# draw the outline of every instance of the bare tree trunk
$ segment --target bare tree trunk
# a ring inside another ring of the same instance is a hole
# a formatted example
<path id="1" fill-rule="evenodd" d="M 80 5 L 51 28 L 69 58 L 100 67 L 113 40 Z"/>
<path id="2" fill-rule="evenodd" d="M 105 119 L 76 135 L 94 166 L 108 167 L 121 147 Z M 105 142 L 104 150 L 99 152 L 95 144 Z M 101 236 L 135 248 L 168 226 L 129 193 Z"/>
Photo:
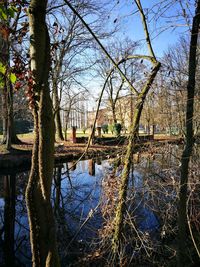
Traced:
<path id="1" fill-rule="evenodd" d="M 6 86 L 4 86 L 2 94 L 2 112 L 3 116 L 2 120 L 3 126 L 2 124 L 3 128 L 2 126 L 3 130 L 3 135 L 2 144 L 6 144 L 7 135 L 7 131 L 8 117 L 7 112 L 8 114 L 7 103 L 7 90 Z"/>
<path id="2" fill-rule="evenodd" d="M 55 114 L 56 134 L 57 132 L 58 137 L 60 140 L 64 140 L 63 134 L 62 131 L 62 126 L 60 114 L 60 106 L 58 94 L 58 90 L 56 81 L 53 81 L 53 99 Z"/>
<path id="3" fill-rule="evenodd" d="M 61 140 L 65 140 L 64 139 L 62 131 L 62 126 L 60 114 L 60 110 L 58 110 L 55 115 L 56 130 L 57 134 L 58 134 L 58 138 Z"/>
<path id="4" fill-rule="evenodd" d="M 14 143 L 20 143 L 20 141 L 17 137 L 14 130 L 13 117 L 13 92 L 12 85 L 9 78 L 9 70 L 10 64 L 9 59 L 10 47 L 8 38 L 7 38 L 0 33 L 0 61 L 6 69 L 6 71 L 2 78 L 3 83 L 2 94 L 2 103 L 3 125 L 3 138 L 2 143 L 6 145 L 6 149 L 9 150 L 11 149 L 11 144 Z M 9 22 L 5 21 L 0 22 L 3 24 L 7 24 Z M 4 2 L 5 8 L 7 8 L 7 1 Z"/>
<path id="5" fill-rule="evenodd" d="M 187 247 L 187 200 L 188 178 L 188 173 L 190 158 L 191 157 L 194 140 L 193 133 L 193 124 L 194 106 L 195 86 L 196 64 L 197 43 L 198 39 L 198 35 L 200 20 L 200 0 L 197 1 L 197 6 L 193 20 L 191 36 L 190 48 L 189 59 L 189 74 L 187 88 L 187 101 L 186 124 L 186 144 L 184 150 L 182 154 L 181 165 L 181 174 L 180 187 L 179 198 L 178 221 L 179 232 L 178 241 L 178 266 L 183 267 L 188 266 L 189 256 L 188 258 Z"/>
<path id="6" fill-rule="evenodd" d="M 130 132 L 129 138 L 129 142 L 127 147 L 122 176 L 122 181 L 119 193 L 119 198 L 116 210 L 116 214 L 114 222 L 114 230 L 112 242 L 112 250 L 115 256 L 118 256 L 119 249 L 120 245 L 120 241 L 122 225 L 123 221 L 127 191 L 128 181 L 130 169 L 132 161 L 132 155 L 134 148 L 135 139 L 138 133 L 140 117 L 143 108 L 144 102 L 154 80 L 160 68 L 161 64 L 156 59 L 151 43 L 148 30 L 145 16 L 141 5 L 140 0 L 135 0 L 135 2 L 141 15 L 144 30 L 147 44 L 150 56 L 140 56 L 140 58 L 144 58 L 150 60 L 153 66 L 153 68 L 150 74 L 149 78 L 143 87 L 140 94 L 126 76 L 121 70 L 116 62 L 112 58 L 100 42 L 88 25 L 80 15 L 73 7 L 68 0 L 63 0 L 69 7 L 79 18 L 97 42 L 103 51 L 107 56 L 110 60 L 114 66 L 119 72 L 123 78 L 128 83 L 130 87 L 132 92 L 137 94 L 137 102 L 134 116 L 133 121 Z M 107 78 L 105 82 L 107 83 Z"/>
<path id="7" fill-rule="evenodd" d="M 2 98 L 2 103 L 3 123 L 3 137 L 2 144 L 6 144 L 6 149 L 9 150 L 11 149 L 11 145 L 13 144 L 17 144 L 21 143 L 20 139 L 17 136 L 15 131 L 13 115 L 13 90 L 12 85 L 8 79 L 6 79 L 6 85 L 3 91 Z"/>
<path id="8" fill-rule="evenodd" d="M 125 205 L 127 193 L 127 188 L 128 186 L 130 169 L 132 164 L 133 153 L 135 146 L 135 142 L 138 136 L 139 126 L 140 119 L 146 97 L 157 74 L 160 68 L 161 63 L 157 62 L 157 63 L 152 71 L 152 72 L 137 101 L 135 108 L 133 120 L 130 130 L 129 139 L 129 141 L 124 161 L 124 166 L 121 179 L 123 179 L 122 180 L 119 192 L 119 198 L 117 206 L 115 218 L 114 223 L 114 232 L 113 236 L 112 245 L 113 252 L 116 256 L 117 255 L 119 251 L 121 238 L 121 232 L 125 210 Z"/>
<path id="9" fill-rule="evenodd" d="M 8 88 L 7 93 L 8 91 L 7 98 L 7 117 L 8 115 L 7 120 L 7 130 L 6 135 L 7 133 L 6 140 L 6 149 L 9 150 L 11 149 L 11 143 L 12 129 L 12 125 L 13 121 L 12 117 L 13 113 L 13 96 L 11 88 L 11 85 L 9 81 L 7 80 L 6 84 L 7 86 L 7 90 Z"/>
<path id="10" fill-rule="evenodd" d="M 55 267 L 60 266 L 56 241 L 56 232 L 52 206 L 50 200 L 53 171 L 54 157 L 54 149 L 55 131 L 52 104 L 48 82 L 50 62 L 50 43 L 49 36 L 45 20 L 47 1 L 32 0 L 30 4 L 29 11 L 30 39 L 31 73 L 32 71 L 34 95 L 30 102 L 30 104 L 33 110 L 35 133 L 35 137 L 32 158 L 32 165 L 26 192 L 26 198 L 29 222 L 30 230 L 30 237 L 32 253 L 32 259 L 33 267 Z"/>
<path id="11" fill-rule="evenodd" d="M 117 119 L 115 110 L 115 106 L 113 105 L 112 104 L 112 109 L 113 121 L 115 125 L 117 123 Z"/>
<path id="12" fill-rule="evenodd" d="M 68 111 L 67 111 L 65 123 L 64 136 L 64 140 L 67 141 L 67 135 L 68 127 L 70 112 L 71 108 L 71 104 Z"/>

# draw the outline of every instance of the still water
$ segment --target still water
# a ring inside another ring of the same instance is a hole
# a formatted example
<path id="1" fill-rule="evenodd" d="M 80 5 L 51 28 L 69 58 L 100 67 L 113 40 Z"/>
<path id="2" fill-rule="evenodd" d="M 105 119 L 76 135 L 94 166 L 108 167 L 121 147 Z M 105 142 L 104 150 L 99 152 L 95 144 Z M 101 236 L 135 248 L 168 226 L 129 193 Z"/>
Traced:
<path id="1" fill-rule="evenodd" d="M 98 230 L 102 227 L 103 221 L 101 213 L 101 197 L 103 188 L 102 183 L 109 178 L 109 174 L 113 172 L 113 160 L 83 160 L 74 165 L 74 162 L 65 163 L 55 166 L 54 171 L 52 190 L 52 203 L 56 220 L 59 249 L 61 259 L 65 259 L 69 253 L 74 254 L 78 253 L 89 244 L 98 240 Z M 29 231 L 26 207 L 25 198 L 25 190 L 29 172 L 21 172 L 17 173 L 12 173 L 8 175 L 0 175 L 0 266 L 4 266 L 11 257 L 16 266 L 31 266 L 31 253 L 29 239 Z M 158 204 L 152 202 L 152 208 L 145 203 L 151 199 L 151 195 L 149 192 L 146 177 L 153 182 L 155 178 L 152 174 L 153 169 L 155 173 L 156 168 L 164 168 L 161 165 L 166 163 L 166 159 L 162 160 L 163 155 L 159 155 L 155 160 L 145 159 L 135 166 L 133 173 L 131 173 L 130 188 L 134 186 L 135 198 L 135 212 L 139 231 L 147 232 L 158 231 L 160 228 L 160 224 L 158 214 L 153 207 Z M 158 157 L 163 164 L 158 163 Z M 161 179 L 163 174 L 160 174 Z"/>

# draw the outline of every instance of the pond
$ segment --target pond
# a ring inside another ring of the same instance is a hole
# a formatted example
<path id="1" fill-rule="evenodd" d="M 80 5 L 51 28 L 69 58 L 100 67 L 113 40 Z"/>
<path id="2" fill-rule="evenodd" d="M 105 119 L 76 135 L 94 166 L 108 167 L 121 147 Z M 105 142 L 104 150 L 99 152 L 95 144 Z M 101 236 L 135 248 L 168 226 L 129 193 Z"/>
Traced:
<path id="1" fill-rule="evenodd" d="M 52 203 L 56 220 L 59 251 L 63 265 L 66 266 L 66 261 L 73 261 L 84 252 L 89 251 L 92 243 L 98 243 L 100 239 L 99 230 L 105 226 L 105 216 L 102 215 L 105 208 L 105 191 L 109 189 L 104 185 L 109 183 L 115 163 L 113 159 L 103 160 L 99 159 L 82 160 L 75 165 L 74 162 L 63 163 L 55 166 L 54 170 L 52 190 Z M 163 153 L 152 157 L 148 155 L 139 159 L 135 165 L 134 169 L 130 174 L 130 178 L 128 200 L 130 204 L 127 210 L 134 211 L 135 220 L 139 233 L 157 236 L 164 235 L 163 221 L 167 216 L 161 216 L 164 212 L 172 206 L 171 201 L 176 201 L 176 188 L 172 186 L 171 180 L 163 181 L 168 184 L 165 188 L 160 186 L 158 191 L 158 180 L 162 182 L 166 177 L 165 173 L 172 165 L 177 164 L 178 159 L 173 154 L 166 160 L 169 154 Z M 29 230 L 25 199 L 25 190 L 29 173 L 28 171 L 25 172 L 11 173 L 8 175 L 0 175 L 0 266 L 4 266 L 7 261 L 12 258 L 16 266 L 31 266 L 31 252 L 29 240 Z M 119 180 L 121 169 L 119 164 L 115 177 Z M 176 174 L 171 173 L 171 177 Z M 152 190 L 148 190 L 151 185 Z"/>

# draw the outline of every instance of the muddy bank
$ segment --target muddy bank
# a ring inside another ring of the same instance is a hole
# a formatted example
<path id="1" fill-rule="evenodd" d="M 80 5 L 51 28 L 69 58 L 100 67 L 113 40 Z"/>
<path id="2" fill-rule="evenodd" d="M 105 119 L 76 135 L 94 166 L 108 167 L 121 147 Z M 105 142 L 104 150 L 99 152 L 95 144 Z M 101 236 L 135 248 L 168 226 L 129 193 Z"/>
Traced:
<path id="1" fill-rule="evenodd" d="M 16 172 L 17 169 L 26 169 L 26 170 L 30 169 L 31 163 L 31 156 L 32 144 L 22 144 L 14 147 L 10 152 L 6 152 L 0 153 L 0 172 L 3 173 L 10 171 Z M 83 154 L 85 152 L 86 144 L 82 143 L 75 144 L 67 142 L 61 143 L 55 143 L 55 163 L 62 163 L 68 161 L 73 161 L 79 159 Z M 86 159 L 96 157 L 114 157 L 124 149 L 125 145 L 113 145 L 113 141 L 107 145 L 103 144 L 99 144 L 91 145 L 87 152 L 82 159 Z M 135 152 L 139 151 L 143 151 L 147 150 L 151 146 L 159 146 L 167 143 L 176 144 L 181 144 L 180 139 L 167 139 L 163 140 L 154 140 L 147 142 L 142 142 L 137 144 L 135 148 Z"/>
<path id="2" fill-rule="evenodd" d="M 32 147 L 30 144 L 27 150 L 24 149 L 23 145 L 21 145 L 17 148 L 13 149 L 9 152 L 0 154 L 0 172 L 3 173 L 12 172 L 10 171 L 16 172 L 16 170 L 20 169 L 26 170 L 30 169 L 31 165 L 31 157 L 32 153 L 31 151 Z M 64 162 L 78 160 L 82 156 L 85 151 L 85 144 L 75 144 L 65 145 L 55 144 L 55 164 Z M 114 146 L 92 145 L 82 159 L 86 159 L 96 157 L 105 157 L 109 155 L 114 156 L 117 154 L 120 148 L 118 146 L 112 147 Z"/>

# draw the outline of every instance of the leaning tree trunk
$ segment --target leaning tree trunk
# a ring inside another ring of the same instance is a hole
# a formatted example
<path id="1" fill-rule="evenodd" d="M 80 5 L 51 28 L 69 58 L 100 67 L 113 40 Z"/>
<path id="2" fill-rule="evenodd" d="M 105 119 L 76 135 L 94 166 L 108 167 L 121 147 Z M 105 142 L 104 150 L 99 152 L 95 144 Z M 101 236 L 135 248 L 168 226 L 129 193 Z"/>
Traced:
<path id="1" fill-rule="evenodd" d="M 195 86 L 196 64 L 197 45 L 198 39 L 198 35 L 200 20 L 200 0 L 197 1 L 197 6 L 193 20 L 191 36 L 190 48 L 189 59 L 189 74 L 187 88 L 187 100 L 186 123 L 186 144 L 184 150 L 182 154 L 181 165 L 181 174 L 180 187 L 179 198 L 178 221 L 179 232 L 178 241 L 178 266 L 183 267 L 189 265 L 189 259 L 187 251 L 187 200 L 188 178 L 188 173 L 190 158 L 191 157 L 194 140 L 193 133 L 193 124 L 194 106 Z"/>
<path id="2" fill-rule="evenodd" d="M 132 162 L 134 147 L 135 149 L 135 142 L 138 136 L 139 126 L 140 119 L 146 97 L 157 74 L 160 68 L 161 64 L 157 62 L 154 67 L 150 76 L 140 95 L 137 100 L 137 102 L 135 108 L 133 120 L 130 129 L 129 140 L 124 161 L 124 165 L 121 180 L 121 185 L 119 191 L 119 195 L 114 222 L 114 230 L 112 242 L 112 248 L 114 255 L 118 255 L 121 243 L 121 233 L 125 211 L 125 204 L 127 195 L 127 191 L 129 179 L 129 175 Z"/>
<path id="3" fill-rule="evenodd" d="M 29 11 L 30 41 L 31 73 L 32 73 L 33 85 L 29 89 L 29 94 L 31 97 L 29 104 L 33 111 L 35 136 L 32 157 L 32 164 L 28 183 L 26 191 L 26 198 L 29 222 L 30 230 L 30 237 L 32 253 L 32 259 L 33 267 L 55 267 L 60 266 L 57 249 L 54 217 L 50 200 L 53 171 L 54 157 L 54 147 L 55 131 L 52 106 L 48 81 L 50 64 L 50 41 L 45 19 L 47 1 L 35 0 L 31 0 Z"/>

